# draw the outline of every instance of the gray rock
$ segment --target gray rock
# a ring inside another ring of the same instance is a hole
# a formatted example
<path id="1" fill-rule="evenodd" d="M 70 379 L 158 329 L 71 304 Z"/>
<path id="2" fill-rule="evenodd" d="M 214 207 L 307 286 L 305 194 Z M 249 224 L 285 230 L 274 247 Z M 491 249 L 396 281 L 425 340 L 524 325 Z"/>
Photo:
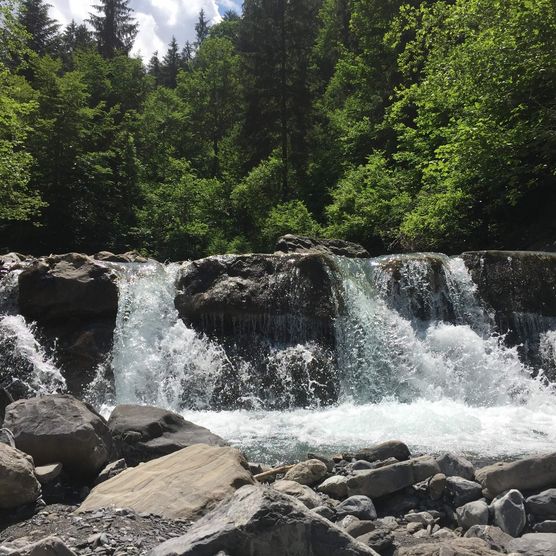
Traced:
<path id="1" fill-rule="evenodd" d="M 480 484 L 460 477 L 448 477 L 446 481 L 446 491 L 454 507 L 457 508 L 473 501 L 480 499 L 482 496 L 482 489 Z"/>
<path id="2" fill-rule="evenodd" d="M 295 498 L 304 504 L 307 508 L 312 509 L 322 505 L 322 498 L 309 487 L 301 484 L 295 481 L 284 480 L 280 480 L 273 483 L 272 487 L 276 490 L 284 494 L 286 494 Z"/>
<path id="3" fill-rule="evenodd" d="M 400 441 L 387 441 L 368 448 L 360 449 L 355 455 L 355 459 L 371 462 L 386 460 L 390 458 L 394 458 L 401 462 L 409 459 L 411 454 L 407 445 Z"/>
<path id="4" fill-rule="evenodd" d="M 355 516 L 349 514 L 342 522 L 342 526 L 345 531 L 353 537 L 356 538 L 360 536 L 368 533 L 376 529 L 375 522 L 368 520 L 361 520 Z"/>
<path id="5" fill-rule="evenodd" d="M 75 556 L 75 553 L 66 546 L 62 540 L 53 536 L 41 540 L 35 543 L 22 545 L 19 543 L 13 543 L 11 549 L 9 545 L 7 547 L 7 552 L 0 552 L 11 556 Z"/>
<path id="6" fill-rule="evenodd" d="M 446 486 L 446 477 L 443 473 L 439 473 L 430 478 L 428 484 L 428 491 L 430 498 L 434 501 L 441 499 L 444 493 Z"/>
<path id="7" fill-rule="evenodd" d="M 376 507 L 379 515 L 392 516 L 402 516 L 412 510 L 414 510 L 419 507 L 421 500 L 414 492 L 410 492 L 408 488 L 407 490 L 383 497 L 374 501 Z"/>
<path id="8" fill-rule="evenodd" d="M 14 402 L 12 395 L 4 388 L 0 388 L 0 427 L 2 423 L 3 423 L 7 406 Z"/>
<path id="9" fill-rule="evenodd" d="M 462 456 L 452 453 L 445 453 L 436 459 L 442 473 L 448 477 L 455 476 L 461 477 L 471 481 L 474 480 L 475 473 L 475 469 L 472 463 Z"/>
<path id="10" fill-rule="evenodd" d="M 456 510 L 459 525 L 465 530 L 467 530 L 475 525 L 488 525 L 489 517 L 489 509 L 487 503 L 482 500 L 470 502 L 460 507 Z"/>
<path id="11" fill-rule="evenodd" d="M 95 482 L 95 486 L 115 477 L 127 469 L 127 464 L 124 458 L 118 460 L 107 465 L 99 474 Z"/>
<path id="12" fill-rule="evenodd" d="M 298 463 L 285 474 L 284 479 L 289 480 L 297 482 L 303 485 L 314 485 L 323 479 L 327 473 L 327 467 L 323 462 L 317 459 L 313 459 Z"/>
<path id="13" fill-rule="evenodd" d="M 478 538 L 450 538 L 443 539 L 439 542 L 435 542 L 399 548 L 398 556 L 500 556 L 500 553 L 489 548 L 486 542 Z M 422 531 L 418 532 L 427 535 L 426 531 Z"/>
<path id="14" fill-rule="evenodd" d="M 135 466 L 142 462 L 146 462 L 164 456 L 195 444 L 204 444 L 216 446 L 227 446 L 227 442 L 207 429 L 187 421 L 178 414 L 156 407 L 132 405 L 119 405 L 113 411 L 108 421 L 108 425 L 120 454 L 129 466 Z"/>
<path id="15" fill-rule="evenodd" d="M 428 456 L 424 456 L 384 467 L 364 472 L 360 472 L 355 476 L 349 478 L 347 483 L 349 495 L 363 494 L 372 498 L 379 497 L 396 492 L 426 479 L 438 473 L 439 469 L 434 459 Z"/>
<path id="16" fill-rule="evenodd" d="M 499 552 L 507 552 L 507 547 L 513 538 L 498 527 L 486 525 L 474 525 L 463 535 L 467 538 L 479 538 L 487 542 L 490 548 Z"/>
<path id="17" fill-rule="evenodd" d="M 493 517 L 494 524 L 512 537 L 518 537 L 522 532 L 526 524 L 526 516 L 524 498 L 519 491 L 514 489 L 494 499 L 490 507 Z"/>
<path id="18" fill-rule="evenodd" d="M 358 460 L 348 465 L 350 466 L 349 467 L 352 471 L 367 470 L 375 468 L 374 464 L 370 462 L 363 460 Z"/>
<path id="19" fill-rule="evenodd" d="M 259 486 L 247 486 L 237 491 L 231 499 L 194 524 L 187 534 L 181 537 L 169 540 L 151 551 L 150 556 L 212 556 L 220 551 L 251 556 L 331 556 L 352 556 L 377 555 L 372 549 L 356 541 L 348 534 L 327 520 L 309 510 L 301 503 L 270 488 Z"/>
<path id="20" fill-rule="evenodd" d="M 508 551 L 514 554 L 522 554 L 528 556 L 546 556 L 556 554 L 556 533 L 530 533 L 524 535 L 520 538 L 512 540 L 508 546 Z"/>
<path id="21" fill-rule="evenodd" d="M 41 491 L 41 487 L 34 473 L 34 467 L 32 458 L 20 451 L 0 442 L 0 509 L 14 509 L 35 502 L 40 495 Z"/>
<path id="22" fill-rule="evenodd" d="M 552 488 L 544 491 L 537 495 L 531 496 L 526 499 L 526 510 L 537 520 L 552 520 L 556 519 L 556 488 Z"/>
<path id="23" fill-rule="evenodd" d="M 276 245 L 276 252 L 283 253 L 316 253 L 321 254 L 345 256 L 349 258 L 369 258 L 370 255 L 368 251 L 358 244 L 343 240 L 314 238 L 292 235 L 291 234 L 280 237 Z"/>
<path id="24" fill-rule="evenodd" d="M 329 478 L 324 481 L 317 489 L 318 491 L 331 497 L 340 500 L 347 497 L 347 477 L 338 475 Z"/>
<path id="25" fill-rule="evenodd" d="M 335 518 L 336 515 L 335 510 L 328 506 L 322 505 L 317 507 L 316 507 L 311 511 L 313 511 L 317 514 L 331 521 Z"/>
<path id="26" fill-rule="evenodd" d="M 381 554 L 391 549 L 394 543 L 394 537 L 391 531 L 387 529 L 377 529 L 357 537 L 357 541 L 358 541 L 368 546 Z"/>
<path id="27" fill-rule="evenodd" d="M 362 495 L 355 495 L 346 499 L 337 506 L 336 511 L 339 518 L 348 515 L 352 515 L 364 520 L 375 520 L 377 517 L 376 510 L 372 501 L 369 497 Z"/>
<path id="28" fill-rule="evenodd" d="M 511 489 L 516 489 L 522 491 L 538 490 L 552 487 L 556 482 L 556 453 L 527 458 L 509 463 L 502 462 L 476 470 L 476 479 L 482 486 L 488 498 L 493 498 L 499 494 Z"/>
<path id="29" fill-rule="evenodd" d="M 316 459 L 322 462 L 326 465 L 328 472 L 333 472 L 334 468 L 334 462 L 332 459 L 325 456 L 319 454 L 309 453 L 307 455 L 307 460 Z"/>
<path id="30" fill-rule="evenodd" d="M 392 531 L 398 529 L 400 526 L 396 518 L 392 516 L 386 516 L 376 520 L 376 526 L 379 527 L 388 529 Z"/>
<path id="31" fill-rule="evenodd" d="M 41 484 L 44 485 L 52 482 L 59 477 L 63 469 L 63 465 L 60 463 L 55 463 L 49 465 L 37 467 L 35 469 L 35 475 Z"/>
<path id="32" fill-rule="evenodd" d="M 425 512 L 417 512 L 409 513 L 404 516 L 405 521 L 409 523 L 418 523 L 425 527 L 435 524 L 435 518 L 429 512 L 423 511 Z"/>
<path id="33" fill-rule="evenodd" d="M 35 465 L 39 466 L 62 463 L 66 471 L 85 479 L 94 477 L 97 473 L 109 460 L 114 452 L 113 441 L 106 422 L 92 407 L 68 395 L 53 395 L 14 402 L 6 410 L 4 426 L 10 429 L 14 435 L 17 448 L 33 457 Z"/>
<path id="34" fill-rule="evenodd" d="M 548 520 L 541 522 L 534 525 L 533 528 L 535 532 L 544 533 L 556 533 L 556 520 Z"/>

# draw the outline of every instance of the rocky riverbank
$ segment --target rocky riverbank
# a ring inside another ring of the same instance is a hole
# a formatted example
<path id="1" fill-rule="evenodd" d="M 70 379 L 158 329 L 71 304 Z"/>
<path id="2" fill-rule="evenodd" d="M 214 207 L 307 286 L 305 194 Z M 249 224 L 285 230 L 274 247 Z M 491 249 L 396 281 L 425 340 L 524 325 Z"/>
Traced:
<path id="1" fill-rule="evenodd" d="M 68 395 L 54 395 L 13 402 L 6 407 L 0 455 L 0 555 L 132 555 L 259 556 L 398 555 L 403 556 L 520 554 L 534 556 L 556 554 L 556 453 L 539 455 L 508 463 L 501 462 L 477 469 L 461 455 L 448 453 L 439 456 L 411 454 L 404 442 L 393 441 L 342 454 L 308 453 L 307 460 L 272 469 L 258 462 L 248 462 L 243 454 L 209 431 L 167 411 L 153 407 L 118 406 L 107 421 L 90 406 Z"/>

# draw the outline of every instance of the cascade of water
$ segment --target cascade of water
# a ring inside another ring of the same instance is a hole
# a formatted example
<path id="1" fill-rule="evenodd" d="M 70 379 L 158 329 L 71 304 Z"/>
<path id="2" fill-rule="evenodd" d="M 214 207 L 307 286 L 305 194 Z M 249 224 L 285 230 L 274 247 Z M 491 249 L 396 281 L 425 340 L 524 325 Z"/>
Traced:
<path id="1" fill-rule="evenodd" d="M 17 290 L 19 271 L 12 271 L 0 281 L 0 386 L 5 387 L 12 393 L 18 396 L 26 396 L 44 394 L 65 390 L 65 381 L 52 358 L 48 356 L 37 339 L 36 328 L 33 324 L 27 323 L 23 316 L 17 314 Z"/>

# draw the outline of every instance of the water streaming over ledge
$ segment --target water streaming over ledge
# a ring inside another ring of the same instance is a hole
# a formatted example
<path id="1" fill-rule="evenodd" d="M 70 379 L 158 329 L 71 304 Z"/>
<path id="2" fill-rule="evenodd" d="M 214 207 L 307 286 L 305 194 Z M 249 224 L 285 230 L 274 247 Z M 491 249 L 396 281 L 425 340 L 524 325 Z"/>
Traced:
<path id="1" fill-rule="evenodd" d="M 456 450 L 488 458 L 552 450 L 556 442 L 556 395 L 541 373 L 534 373 L 520 360 L 517 349 L 507 347 L 495 329 L 493 317 L 484 309 L 462 259 L 433 254 L 422 254 L 362 260 L 335 258 L 333 274 L 340 311 L 335 323 L 336 360 L 311 341 L 288 345 L 268 342 L 260 363 L 265 370 L 272 369 L 273 383 L 261 388 L 261 369 L 228 346 L 195 331 L 180 319 L 174 305 L 179 266 L 155 263 L 119 265 L 119 307 L 111 359 L 100 370 L 89 392 L 90 399 L 106 412 L 117 403 L 152 404 L 179 411 L 188 419 L 206 427 L 246 450 L 251 458 L 272 463 L 303 456 L 307 450 L 348 450 L 395 437 L 405 441 L 418 451 Z M 1 300 L 0 337 L 17 338 L 16 350 L 30 363 L 29 386 L 39 393 L 58 389 L 60 374 L 36 341 L 33 328 L 8 308 L 7 299 Z M 323 385 L 313 379 L 312 368 L 324 360 L 335 369 L 333 379 L 338 382 L 339 401 L 331 406 L 319 406 L 318 393 Z M 237 409 L 222 412 L 214 409 L 214 394 L 226 386 L 230 375 L 237 381 Z M 555 364 L 556 330 L 547 330 L 541 336 L 541 354 L 547 365 Z M 10 287 L 4 283 L 0 292 L 5 298 Z M 275 410 L 277 398 L 286 410 Z M 304 408 L 296 408 L 302 398 Z"/>

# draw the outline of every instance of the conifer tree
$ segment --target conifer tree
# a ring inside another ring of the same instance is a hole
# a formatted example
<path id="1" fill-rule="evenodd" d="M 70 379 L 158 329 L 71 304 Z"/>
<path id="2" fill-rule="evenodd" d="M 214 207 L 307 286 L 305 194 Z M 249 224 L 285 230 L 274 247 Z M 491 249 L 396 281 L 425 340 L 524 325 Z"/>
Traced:
<path id="1" fill-rule="evenodd" d="M 148 64 L 147 69 L 148 74 L 155 79 L 156 85 L 160 85 L 162 81 L 162 69 L 159 57 L 156 51 L 151 58 Z"/>
<path id="2" fill-rule="evenodd" d="M 56 50 L 58 35 L 58 30 L 60 25 L 50 18 L 48 12 L 50 5 L 41 0 L 24 0 L 21 5 L 21 9 L 19 15 L 19 22 L 28 34 L 28 44 L 29 48 L 40 55 L 52 53 Z"/>
<path id="3" fill-rule="evenodd" d="M 107 59 L 112 58 L 119 52 L 127 54 L 131 51 L 136 36 L 138 31 L 138 25 L 132 16 L 132 10 L 128 5 L 128 0 L 100 0 L 100 4 L 94 5 L 98 14 L 90 14 L 89 22 L 93 27 L 98 46 L 99 52 Z"/>
<path id="4" fill-rule="evenodd" d="M 201 9 L 198 20 L 195 26 L 196 36 L 196 40 L 195 44 L 196 48 L 199 48 L 203 42 L 209 35 L 209 21 L 206 19 L 204 9 Z"/>
<path id="5" fill-rule="evenodd" d="M 181 58 L 177 41 L 175 37 L 173 36 L 168 49 L 167 53 L 164 57 L 162 63 L 162 72 L 164 83 L 167 86 L 171 88 L 175 88 L 177 84 L 177 77 L 181 64 Z"/>

